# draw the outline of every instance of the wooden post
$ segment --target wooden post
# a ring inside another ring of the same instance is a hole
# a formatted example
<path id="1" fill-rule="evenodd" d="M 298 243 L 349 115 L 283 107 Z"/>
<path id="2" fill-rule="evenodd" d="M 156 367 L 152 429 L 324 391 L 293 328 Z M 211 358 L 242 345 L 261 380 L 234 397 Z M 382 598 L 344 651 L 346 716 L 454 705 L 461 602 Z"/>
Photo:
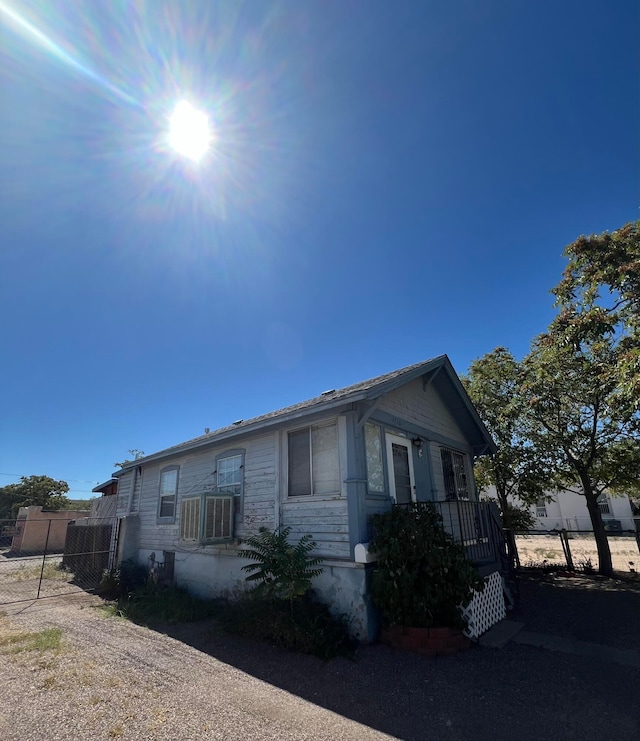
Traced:
<path id="1" fill-rule="evenodd" d="M 574 571 L 574 566 L 566 528 L 559 531 L 561 542 L 563 549 L 567 565 L 568 571 Z"/>

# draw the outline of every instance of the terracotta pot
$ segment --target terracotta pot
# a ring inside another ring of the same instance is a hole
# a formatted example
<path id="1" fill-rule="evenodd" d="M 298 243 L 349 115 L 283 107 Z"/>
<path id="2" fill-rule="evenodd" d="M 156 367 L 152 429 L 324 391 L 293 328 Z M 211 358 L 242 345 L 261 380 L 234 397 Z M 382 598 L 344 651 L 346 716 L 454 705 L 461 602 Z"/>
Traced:
<path id="1" fill-rule="evenodd" d="M 410 651 L 426 656 L 440 656 L 451 655 L 471 647 L 471 641 L 465 637 L 460 629 L 452 628 L 422 628 L 398 626 L 394 626 L 381 632 L 381 641 L 397 649 Z"/>

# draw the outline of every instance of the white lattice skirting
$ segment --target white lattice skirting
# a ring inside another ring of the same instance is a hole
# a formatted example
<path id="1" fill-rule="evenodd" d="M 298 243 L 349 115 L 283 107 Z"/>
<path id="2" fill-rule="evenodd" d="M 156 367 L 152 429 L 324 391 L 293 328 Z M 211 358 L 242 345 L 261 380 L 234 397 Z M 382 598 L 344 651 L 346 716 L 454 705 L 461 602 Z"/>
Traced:
<path id="1" fill-rule="evenodd" d="M 503 581 L 499 572 L 494 572 L 485 578 L 485 589 L 481 592 L 475 592 L 475 596 L 465 608 L 461 608 L 462 615 L 468 621 L 468 626 L 464 633 L 469 638 L 476 639 L 495 624 L 506 617 L 506 611 L 503 590 Z"/>

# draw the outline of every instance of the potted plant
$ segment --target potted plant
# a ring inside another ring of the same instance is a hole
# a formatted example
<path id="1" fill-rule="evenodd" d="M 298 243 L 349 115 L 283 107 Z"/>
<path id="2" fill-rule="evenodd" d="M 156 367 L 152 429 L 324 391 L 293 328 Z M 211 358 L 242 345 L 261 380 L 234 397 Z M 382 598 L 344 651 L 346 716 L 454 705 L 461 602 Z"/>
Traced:
<path id="1" fill-rule="evenodd" d="M 444 528 L 442 519 L 432 503 L 426 502 L 405 506 L 394 506 L 388 513 L 372 515 L 371 522 L 373 536 L 370 542 L 370 550 L 378 556 L 371 580 L 371 598 L 381 613 L 383 628 L 382 639 L 397 647 L 417 651 L 426 655 L 451 654 L 471 645 L 461 631 L 467 626 L 459 608 L 468 604 L 475 592 L 484 589 L 484 582 L 466 555 L 464 549 Z"/>

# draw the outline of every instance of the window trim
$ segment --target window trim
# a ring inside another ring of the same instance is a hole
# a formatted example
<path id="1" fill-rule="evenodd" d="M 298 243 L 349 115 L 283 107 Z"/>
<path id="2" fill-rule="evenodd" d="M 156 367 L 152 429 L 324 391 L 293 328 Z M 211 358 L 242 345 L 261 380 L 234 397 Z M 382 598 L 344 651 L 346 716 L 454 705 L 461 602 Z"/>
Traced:
<path id="1" fill-rule="evenodd" d="M 536 516 L 538 518 L 547 518 L 548 516 L 546 504 L 547 504 L 545 499 L 540 499 L 535 502 Z"/>
<path id="2" fill-rule="evenodd" d="M 219 486 L 218 471 L 220 463 L 223 459 L 232 458 L 238 456 L 240 457 L 240 489 L 239 493 L 233 495 L 235 504 L 234 513 L 242 518 L 244 510 L 244 493 L 246 448 L 233 448 L 222 452 L 215 457 L 215 483 L 214 492 L 219 495 L 226 495 L 230 492 L 221 491 Z"/>
<path id="3" fill-rule="evenodd" d="M 385 442 L 384 442 L 387 460 L 387 464 L 389 493 L 394 503 L 398 504 L 397 497 L 395 479 L 395 472 L 393 462 L 393 444 L 407 448 L 408 462 L 410 482 L 410 503 L 417 503 L 417 491 L 413 459 L 413 446 L 410 439 L 397 434 L 385 431 Z"/>
<path id="4" fill-rule="evenodd" d="M 601 517 L 605 519 L 613 516 L 611 502 L 610 498 L 607 493 L 603 492 L 597 498 L 597 505 L 599 510 L 601 514 Z"/>
<path id="5" fill-rule="evenodd" d="M 340 418 L 334 418 L 304 425 L 299 427 L 284 430 L 283 453 L 283 469 L 285 484 L 283 488 L 284 498 L 288 501 L 304 501 L 313 498 L 319 500 L 330 500 L 343 498 L 345 495 L 341 472 L 344 466 L 344 462 L 341 453 L 341 429 Z M 335 428 L 336 438 L 336 449 L 335 454 L 336 458 L 337 488 L 334 492 L 318 494 L 313 492 L 313 450 L 311 430 L 332 426 Z M 309 437 L 309 451 L 310 479 L 311 489 L 310 494 L 290 494 L 289 443 L 289 436 L 294 433 L 298 433 L 307 430 Z"/>
<path id="6" fill-rule="evenodd" d="M 188 496 L 183 498 L 180 503 L 180 522 L 178 538 L 184 544 L 188 544 L 199 546 L 214 545 L 218 543 L 229 542 L 234 539 L 235 527 L 235 517 L 233 511 L 233 505 L 234 495 L 230 493 L 218 493 L 206 491 L 197 494 Z M 229 534 L 216 537 L 206 537 L 207 501 L 214 500 L 230 499 L 232 503 L 229 525 Z M 199 508 L 197 522 L 197 537 L 193 538 L 184 538 L 183 521 L 183 508 L 188 501 L 197 501 Z"/>
<path id="7" fill-rule="evenodd" d="M 158 492 L 157 517 L 157 524 L 170 524 L 175 523 L 177 510 L 180 475 L 180 466 L 174 464 L 162 468 L 159 473 Z M 176 478 L 175 489 L 173 495 L 173 514 L 169 516 L 161 516 L 163 498 L 170 496 L 172 495 L 162 494 L 162 485 L 163 475 L 172 471 L 176 471 Z"/>

